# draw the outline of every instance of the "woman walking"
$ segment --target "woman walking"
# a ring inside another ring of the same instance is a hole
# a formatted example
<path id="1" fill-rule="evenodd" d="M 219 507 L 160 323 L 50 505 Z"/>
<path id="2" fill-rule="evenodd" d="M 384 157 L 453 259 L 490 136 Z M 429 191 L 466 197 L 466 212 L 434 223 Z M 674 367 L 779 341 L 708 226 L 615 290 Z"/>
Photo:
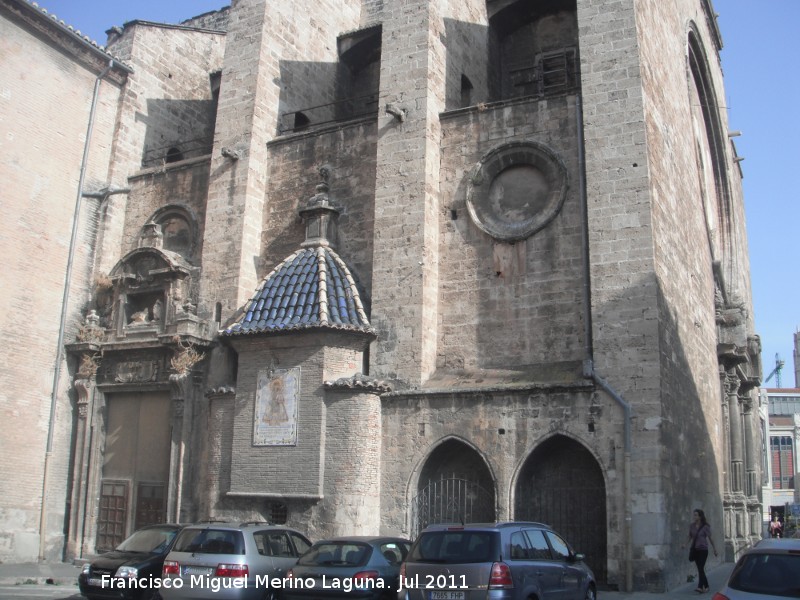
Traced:
<path id="1" fill-rule="evenodd" d="M 690 549 L 689 560 L 696 563 L 698 574 L 698 586 L 694 592 L 704 593 L 709 591 L 709 586 L 705 571 L 705 566 L 707 559 L 710 545 L 714 552 L 714 556 L 717 556 L 717 551 L 711 536 L 711 529 L 702 510 L 696 508 L 693 512 L 693 518 L 689 528 L 688 540 Z"/>

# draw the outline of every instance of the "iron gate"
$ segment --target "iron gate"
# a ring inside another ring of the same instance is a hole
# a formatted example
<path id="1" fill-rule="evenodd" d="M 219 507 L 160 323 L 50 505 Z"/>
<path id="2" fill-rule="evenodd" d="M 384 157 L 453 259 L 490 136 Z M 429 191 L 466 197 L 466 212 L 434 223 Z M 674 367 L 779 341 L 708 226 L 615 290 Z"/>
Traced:
<path id="1" fill-rule="evenodd" d="M 529 480 L 519 486 L 517 491 L 515 519 L 544 522 L 549 525 L 557 532 L 578 552 L 586 555 L 586 562 L 592 569 L 598 582 L 604 584 L 607 580 L 607 544 L 605 490 L 603 486 L 592 485 L 591 480 L 581 485 L 560 485 L 554 481 L 537 482 Z"/>
<path id="2" fill-rule="evenodd" d="M 494 494 L 475 481 L 455 477 L 443 478 L 436 480 L 430 480 L 412 501 L 412 538 L 415 538 L 427 525 L 443 523 L 492 522 L 495 518 Z"/>

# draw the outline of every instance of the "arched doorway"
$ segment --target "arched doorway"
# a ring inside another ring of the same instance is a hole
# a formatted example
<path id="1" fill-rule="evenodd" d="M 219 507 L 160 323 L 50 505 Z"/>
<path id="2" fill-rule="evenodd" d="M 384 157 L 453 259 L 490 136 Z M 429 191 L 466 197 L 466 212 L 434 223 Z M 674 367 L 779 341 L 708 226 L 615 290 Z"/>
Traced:
<path id="1" fill-rule="evenodd" d="M 430 455 L 421 471 L 416 495 L 412 501 L 412 536 L 414 537 L 429 524 L 444 523 L 490 522 L 495 520 L 495 499 L 493 479 L 485 462 L 475 450 L 461 441 L 450 439 L 438 446 Z"/>
<path id="2" fill-rule="evenodd" d="M 604 478 L 600 466 L 592 454 L 581 444 L 567 437 L 559 435 L 545 441 L 532 452 L 521 469 L 516 486 L 514 519 L 544 522 L 563 535 L 576 551 L 586 555 L 586 562 L 593 570 L 598 582 L 606 583 L 607 578 L 606 495 Z"/>

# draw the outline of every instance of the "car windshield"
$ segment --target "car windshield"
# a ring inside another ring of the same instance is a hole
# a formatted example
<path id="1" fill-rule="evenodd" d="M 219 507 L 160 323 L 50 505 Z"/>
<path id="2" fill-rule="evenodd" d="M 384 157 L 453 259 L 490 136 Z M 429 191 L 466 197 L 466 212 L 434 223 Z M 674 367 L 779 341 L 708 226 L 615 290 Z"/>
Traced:
<path id="1" fill-rule="evenodd" d="M 192 528 L 183 530 L 176 541 L 172 551 L 198 554 L 214 554 L 241 555 L 245 553 L 243 536 L 240 531 L 234 530 L 209 528 L 197 529 Z"/>
<path id="2" fill-rule="evenodd" d="M 419 540 L 412 550 L 409 560 L 416 562 L 456 563 L 469 563 L 488 562 L 492 560 L 492 543 L 496 533 L 485 531 L 436 531 L 426 532 L 421 535 Z"/>
<path id="3" fill-rule="evenodd" d="M 737 566 L 731 576 L 729 583 L 730 588 L 744 592 L 794 598 L 800 598 L 800 554 L 785 554 L 753 553 L 745 556 Z"/>
<path id="4" fill-rule="evenodd" d="M 320 542 L 316 544 L 298 560 L 298 565 L 319 566 L 361 566 L 365 564 L 371 555 L 372 548 L 365 543 L 345 541 L 330 541 L 326 542 Z"/>
<path id="5" fill-rule="evenodd" d="M 157 553 L 164 552 L 177 533 L 176 529 L 170 528 L 148 528 L 136 532 L 121 543 L 116 549 L 119 551 L 149 553 Z"/>

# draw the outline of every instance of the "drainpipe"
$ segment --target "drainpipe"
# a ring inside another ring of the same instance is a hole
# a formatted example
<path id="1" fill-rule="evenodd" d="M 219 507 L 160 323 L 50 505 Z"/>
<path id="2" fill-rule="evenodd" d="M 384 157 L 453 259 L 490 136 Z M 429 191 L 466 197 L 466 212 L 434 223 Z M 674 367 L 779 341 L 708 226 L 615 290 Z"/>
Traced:
<path id="1" fill-rule="evenodd" d="M 583 376 L 588 379 L 592 379 L 595 384 L 606 392 L 622 409 L 624 421 L 623 493 L 624 513 L 624 532 L 625 592 L 633 592 L 632 559 L 632 511 L 631 488 L 631 428 L 632 408 L 610 384 L 594 370 L 591 310 L 590 304 L 591 288 L 589 267 L 588 201 L 587 197 L 585 176 L 585 151 L 582 104 L 582 96 L 579 92 L 576 96 L 576 112 L 579 171 L 579 193 L 582 206 L 582 254 L 583 274 L 582 297 L 584 322 L 585 356 L 583 367 Z"/>
<path id="2" fill-rule="evenodd" d="M 82 199 L 84 182 L 87 167 L 90 145 L 101 81 L 113 67 L 115 62 L 112 58 L 104 70 L 97 76 L 94 86 L 86 137 L 81 165 L 73 219 L 64 286 L 54 369 L 53 384 L 50 403 L 50 409 L 42 488 L 39 531 L 39 562 L 45 561 L 47 514 L 47 501 L 49 481 L 49 470 L 52 453 L 57 404 L 58 389 L 60 381 L 61 365 L 64 353 L 63 347 L 67 317 L 68 301 Z"/>

